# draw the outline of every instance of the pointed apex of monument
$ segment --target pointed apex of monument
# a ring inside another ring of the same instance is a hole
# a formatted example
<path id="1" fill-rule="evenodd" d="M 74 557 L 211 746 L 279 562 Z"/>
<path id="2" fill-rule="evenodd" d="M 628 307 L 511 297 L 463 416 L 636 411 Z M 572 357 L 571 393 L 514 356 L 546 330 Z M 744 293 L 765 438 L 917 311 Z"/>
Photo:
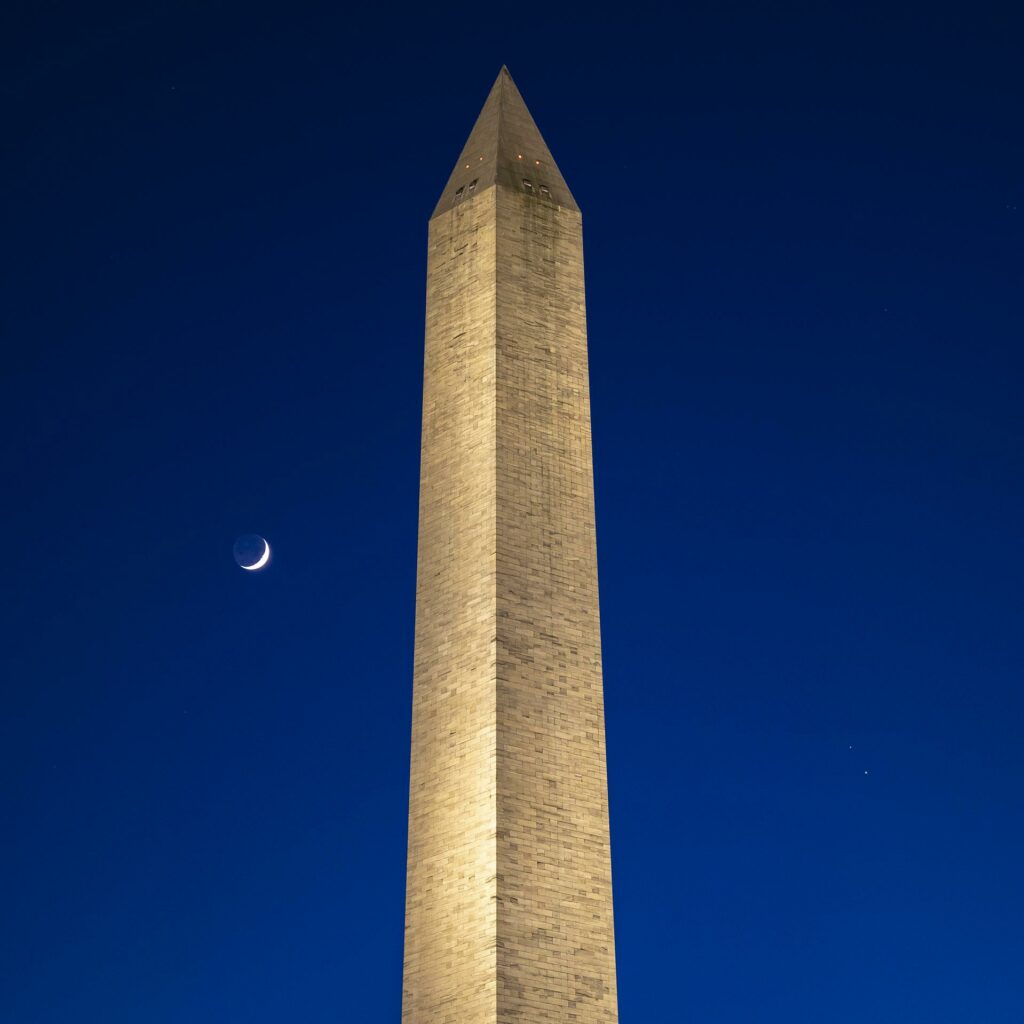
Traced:
<path id="1" fill-rule="evenodd" d="M 506 66 L 503 64 L 434 211 L 433 218 L 494 185 L 511 188 L 553 205 L 578 211 L 578 207 L 520 94 Z"/>

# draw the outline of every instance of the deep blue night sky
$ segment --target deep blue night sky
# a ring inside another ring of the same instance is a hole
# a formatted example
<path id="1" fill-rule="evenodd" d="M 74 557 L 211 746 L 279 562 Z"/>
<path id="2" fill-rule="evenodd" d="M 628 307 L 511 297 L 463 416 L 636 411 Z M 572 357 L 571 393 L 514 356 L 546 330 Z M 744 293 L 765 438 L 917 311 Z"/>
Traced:
<path id="1" fill-rule="evenodd" d="M 621 1016 L 624 1024 L 1012 1024 L 1024 1020 L 1024 769 L 1021 620 L 1024 541 L 1022 31 L 1017 5 L 688 4 L 683 7 L 440 7 L 152 3 L 14 6 L 2 37 L 0 520 L 3 524 L 0 757 L 0 1022 L 15 1024 L 397 1023 L 400 1005 L 426 221 L 500 65 L 506 61 L 584 212 Z M 276 558 L 265 574 L 243 574 L 231 559 L 234 539 L 250 531 L 270 538 Z"/>

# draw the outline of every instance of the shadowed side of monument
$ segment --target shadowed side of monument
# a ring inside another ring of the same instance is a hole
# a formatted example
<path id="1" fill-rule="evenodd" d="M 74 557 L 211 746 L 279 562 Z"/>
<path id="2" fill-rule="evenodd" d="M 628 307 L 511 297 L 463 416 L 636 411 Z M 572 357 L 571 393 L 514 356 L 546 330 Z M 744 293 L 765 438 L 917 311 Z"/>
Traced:
<path id="1" fill-rule="evenodd" d="M 403 1024 L 615 1023 L 617 1017 L 581 223 L 580 212 L 507 71 L 503 67 L 430 221 L 429 239 Z"/>

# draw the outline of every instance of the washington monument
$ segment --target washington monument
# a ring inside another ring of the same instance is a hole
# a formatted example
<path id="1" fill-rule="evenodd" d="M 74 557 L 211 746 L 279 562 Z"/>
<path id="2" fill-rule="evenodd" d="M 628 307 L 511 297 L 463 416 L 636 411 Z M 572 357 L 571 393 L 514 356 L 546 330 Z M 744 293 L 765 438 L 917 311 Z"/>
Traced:
<path id="1" fill-rule="evenodd" d="M 414 686 L 402 1024 L 616 1024 L 617 1014 L 581 218 L 581 213 L 507 70 L 502 68 L 429 222 Z"/>

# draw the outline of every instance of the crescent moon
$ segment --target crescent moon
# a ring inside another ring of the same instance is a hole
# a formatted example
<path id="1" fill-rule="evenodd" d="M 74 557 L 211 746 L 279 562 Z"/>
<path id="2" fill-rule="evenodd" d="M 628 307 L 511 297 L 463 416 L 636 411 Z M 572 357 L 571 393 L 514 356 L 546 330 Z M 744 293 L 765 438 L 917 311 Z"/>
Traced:
<path id="1" fill-rule="evenodd" d="M 241 565 L 242 568 L 248 571 L 252 571 L 259 570 L 267 564 L 270 556 L 270 547 L 269 542 L 263 539 L 265 550 L 257 561 L 250 565 Z"/>

